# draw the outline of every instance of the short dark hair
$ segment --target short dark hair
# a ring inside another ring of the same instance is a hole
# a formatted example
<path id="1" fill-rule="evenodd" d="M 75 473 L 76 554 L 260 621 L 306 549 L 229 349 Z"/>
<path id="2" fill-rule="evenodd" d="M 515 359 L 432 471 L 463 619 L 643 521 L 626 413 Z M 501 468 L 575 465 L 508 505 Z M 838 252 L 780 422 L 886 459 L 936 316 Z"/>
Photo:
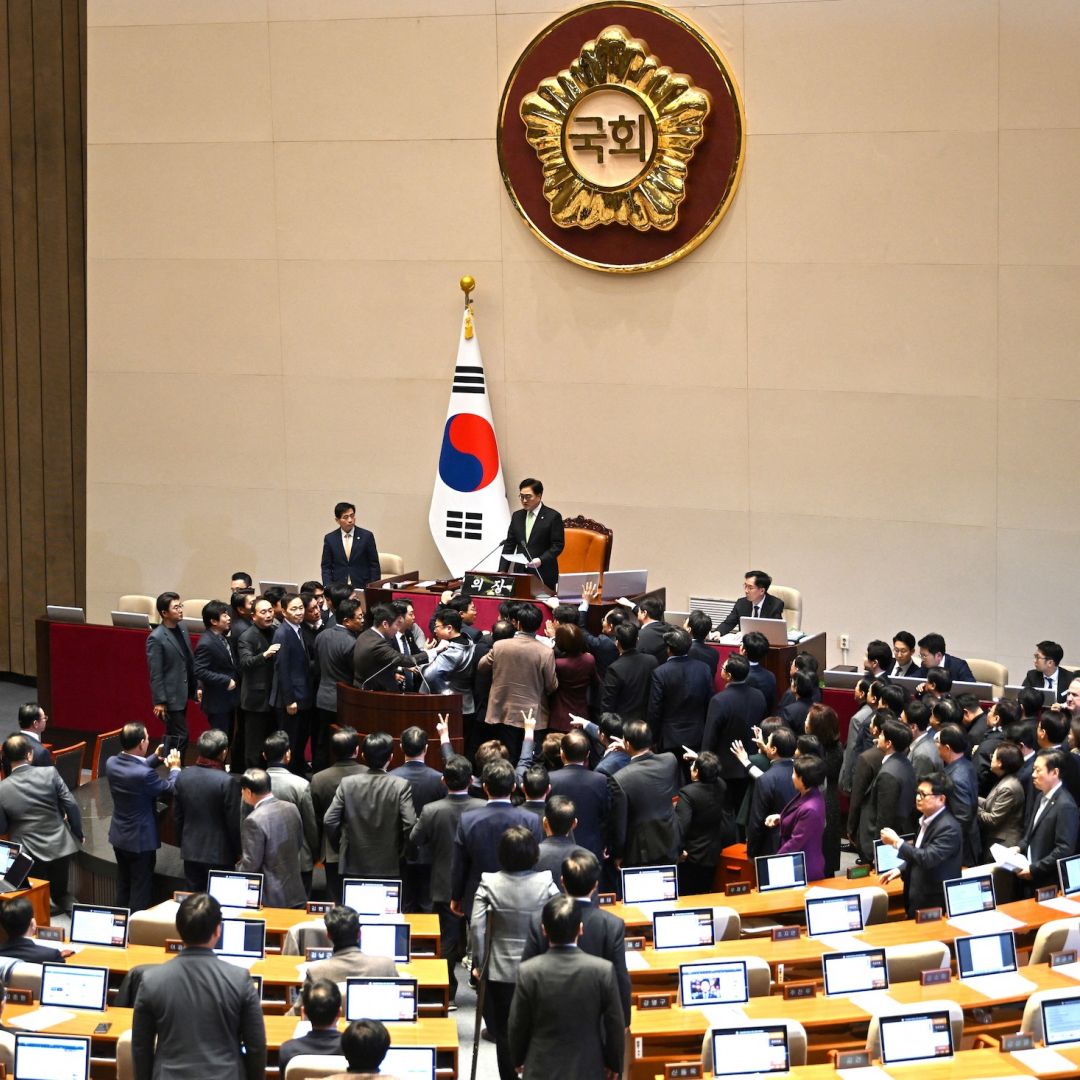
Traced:
<path id="1" fill-rule="evenodd" d="M 460 612 L 451 607 L 442 607 L 435 613 L 435 621 L 442 624 L 445 627 L 460 633 L 463 624 Z"/>
<path id="2" fill-rule="evenodd" d="M 889 644 L 879 639 L 875 639 L 868 643 L 866 650 L 866 656 L 868 660 L 875 663 L 881 668 L 886 670 L 892 665 L 893 659 L 893 654 L 892 649 Z"/>
<path id="3" fill-rule="evenodd" d="M 1031 687 L 1023 687 L 1017 695 L 1017 701 L 1024 716 L 1031 718 L 1039 717 L 1044 705 L 1044 696 L 1039 688 Z"/>
<path id="4" fill-rule="evenodd" d="M 319 979 L 312 981 L 306 981 L 302 990 L 302 1005 L 307 1018 L 314 1027 L 327 1027 L 337 1019 L 341 1009 L 341 994 L 336 983 L 327 979 Z"/>
<path id="5" fill-rule="evenodd" d="M 548 770 L 543 764 L 534 764 L 525 770 L 522 779 L 522 788 L 527 799 L 537 800 L 544 797 L 550 786 L 550 780 Z"/>
<path id="6" fill-rule="evenodd" d="M 1037 643 L 1036 647 L 1045 657 L 1053 662 L 1057 665 L 1060 664 L 1064 656 L 1064 651 L 1061 645 L 1053 641 L 1045 640 Z"/>
<path id="7" fill-rule="evenodd" d="M 1066 712 L 1054 712 L 1050 710 L 1045 710 L 1040 717 L 1038 725 L 1052 744 L 1060 744 L 1064 741 L 1069 729 L 1069 718 Z"/>
<path id="8" fill-rule="evenodd" d="M 249 597 L 254 598 L 255 592 L 254 588 L 248 587 L 232 591 L 230 598 L 230 606 L 234 612 L 239 613 L 245 608 L 245 602 Z"/>
<path id="9" fill-rule="evenodd" d="M 409 608 L 412 604 L 402 600 L 391 600 L 389 605 L 395 613 L 396 617 L 401 618 L 407 615 Z"/>
<path id="10" fill-rule="evenodd" d="M 561 744 L 561 750 L 568 762 L 578 764 L 586 761 L 589 754 L 590 744 L 587 736 L 579 729 L 566 733 Z"/>
<path id="11" fill-rule="evenodd" d="M 823 759 L 815 755 L 807 755 L 794 758 L 793 769 L 807 788 L 817 788 L 823 783 L 826 777 L 826 767 Z"/>
<path id="12" fill-rule="evenodd" d="M 481 782 L 492 798 L 505 798 L 510 796 L 513 791 L 516 780 L 514 768 L 505 758 L 500 757 L 490 761 L 482 767 Z"/>
<path id="13" fill-rule="evenodd" d="M 467 612 L 469 607 L 473 602 L 471 596 L 458 594 L 450 598 L 445 607 L 455 611 L 460 614 Z"/>
<path id="14" fill-rule="evenodd" d="M 616 627 L 614 634 L 617 645 L 621 647 L 624 653 L 635 649 L 637 645 L 639 634 L 639 627 L 635 624 L 629 621 L 625 621 Z"/>
<path id="15" fill-rule="evenodd" d="M 351 1022 L 341 1034 L 341 1050 L 347 1061 L 349 1073 L 377 1073 L 382 1062 L 390 1046 L 390 1035 L 384 1024 L 378 1020 L 362 1019 Z"/>
<path id="16" fill-rule="evenodd" d="M 622 738 L 624 734 L 624 723 L 621 716 L 617 713 L 613 712 L 606 712 L 601 714 L 599 722 L 599 727 L 601 734 L 610 738 Z"/>
<path id="17" fill-rule="evenodd" d="M 374 732 L 365 736 L 362 750 L 365 762 L 371 769 L 378 770 L 383 769 L 390 759 L 393 752 L 393 739 L 391 735 L 385 732 Z"/>
<path id="18" fill-rule="evenodd" d="M 759 663 L 766 658 L 769 648 L 769 643 L 764 634 L 756 631 L 745 633 L 742 640 L 742 649 L 749 661 Z"/>
<path id="19" fill-rule="evenodd" d="M 891 719 L 884 722 L 882 733 L 887 741 L 892 744 L 894 752 L 901 754 L 905 754 L 912 742 L 912 734 L 909 726 L 898 720 Z"/>
<path id="20" fill-rule="evenodd" d="M 770 735 L 770 742 L 781 758 L 791 758 L 794 754 L 797 740 L 794 732 L 783 723 Z"/>
<path id="21" fill-rule="evenodd" d="M 932 707 L 932 717 L 938 721 L 939 726 L 947 724 L 959 725 L 962 721 L 962 712 L 955 700 L 950 697 L 939 699 Z"/>
<path id="22" fill-rule="evenodd" d="M 425 752 L 428 745 L 428 734 L 423 728 L 413 725 L 403 731 L 400 737 L 401 746 L 404 753 L 407 757 L 416 757 Z"/>
<path id="23" fill-rule="evenodd" d="M 771 586 L 773 579 L 769 574 L 761 570 L 748 570 L 744 575 L 744 580 L 749 579 L 753 579 L 755 587 L 763 589 L 767 591 Z"/>
<path id="24" fill-rule="evenodd" d="M 257 768 L 250 768 L 243 773 L 240 779 L 240 787 L 259 797 L 270 793 L 271 789 L 270 778 L 265 770 Z"/>
<path id="25" fill-rule="evenodd" d="M 699 609 L 695 609 L 689 613 L 687 620 L 689 631 L 695 641 L 704 642 L 711 631 L 713 626 L 711 617 L 705 612 Z"/>
<path id="26" fill-rule="evenodd" d="M 904 706 L 903 713 L 909 724 L 913 725 L 921 732 L 926 731 L 930 721 L 932 710 L 928 702 L 918 699 L 913 699 Z"/>
<path id="27" fill-rule="evenodd" d="M 143 723 L 135 721 L 124 724 L 120 734 L 120 743 L 122 750 L 128 751 L 140 745 L 147 736 L 147 729 Z"/>
<path id="28" fill-rule="evenodd" d="M 937 796 L 946 795 L 949 789 L 949 783 L 944 773 L 940 771 L 935 771 L 921 778 L 916 785 L 924 783 L 928 785 L 932 794 Z"/>
<path id="29" fill-rule="evenodd" d="M 796 757 L 809 756 L 823 757 L 823 749 L 820 741 L 815 735 L 803 733 L 797 736 L 796 749 Z"/>
<path id="30" fill-rule="evenodd" d="M 271 604 L 272 607 L 281 603 L 283 599 L 287 594 L 287 590 L 281 586 L 274 585 L 265 588 L 262 598 Z"/>
<path id="31" fill-rule="evenodd" d="M 551 795 L 545 805 L 544 815 L 553 836 L 566 837 L 572 829 L 576 818 L 576 808 L 572 799 L 563 795 Z"/>
<path id="32" fill-rule="evenodd" d="M 885 684 L 880 690 L 877 696 L 880 703 L 899 715 L 903 710 L 907 700 L 907 693 L 903 686 L 890 682 Z"/>
<path id="33" fill-rule="evenodd" d="M 167 591 L 158 595 L 155 601 L 156 610 L 159 615 L 163 615 L 168 612 L 170 604 L 181 599 L 178 593 L 171 591 Z"/>
<path id="34" fill-rule="evenodd" d="M 942 694 L 946 694 L 950 692 L 952 688 L 953 679 L 950 673 L 946 668 L 939 666 L 934 666 L 927 670 L 926 680 L 929 685 Z"/>
<path id="35" fill-rule="evenodd" d="M 262 751 L 263 758 L 267 765 L 273 765 L 282 761 L 291 748 L 289 733 L 280 729 L 269 734 L 264 741 Z"/>
<path id="36" fill-rule="evenodd" d="M 29 929 L 33 918 L 33 907 L 29 900 L 24 897 L 18 896 L 7 900 L 0 904 L 0 926 L 5 932 L 9 940 L 25 935 Z"/>
<path id="37" fill-rule="evenodd" d="M 716 754 L 710 751 L 702 751 L 693 762 L 693 766 L 697 774 L 698 781 L 702 783 L 713 784 L 718 781 L 720 770 L 720 762 Z"/>
<path id="38" fill-rule="evenodd" d="M 665 608 L 664 602 L 657 597 L 653 596 L 647 596 L 637 603 L 637 610 L 642 611 L 651 619 L 655 621 L 662 621 Z"/>
<path id="39" fill-rule="evenodd" d="M 993 708 L 999 722 L 999 726 L 1003 729 L 1009 724 L 1019 721 L 1021 717 L 1021 707 L 1017 700 L 1004 698 L 995 702 Z M 1041 700 L 1041 692 L 1035 691 L 1040 694 Z"/>
<path id="40" fill-rule="evenodd" d="M 636 719 L 624 722 L 624 740 L 631 749 L 638 751 L 648 749 L 652 744 L 652 732 L 648 724 L 642 720 Z"/>
<path id="41" fill-rule="evenodd" d="M 918 646 L 927 650 L 932 654 L 944 654 L 946 651 L 946 645 L 945 640 L 941 634 L 932 632 L 925 635 L 918 640 Z"/>
<path id="42" fill-rule="evenodd" d="M 688 654 L 692 641 L 690 634 L 685 629 L 673 628 L 663 633 L 663 641 L 672 656 L 684 656 Z"/>
<path id="43" fill-rule="evenodd" d="M 337 904 L 325 913 L 324 920 L 327 935 L 335 950 L 354 947 L 358 944 L 359 930 L 359 916 L 356 911 L 341 904 Z"/>
<path id="44" fill-rule="evenodd" d="M 214 935 L 221 923 L 221 906 L 215 898 L 205 893 L 194 893 L 184 898 L 180 904 L 176 916 L 176 928 L 185 945 L 201 946 L 207 943 Z"/>
<path id="45" fill-rule="evenodd" d="M 368 622 L 370 627 L 377 627 L 383 623 L 394 623 L 398 617 L 391 605 L 387 604 L 377 604 L 370 608 L 368 612 Z"/>
<path id="46" fill-rule="evenodd" d="M 526 825 L 511 825 L 504 831 L 498 843 L 498 859 L 501 869 L 507 872 L 518 872 L 530 870 L 534 867 L 539 857 L 538 841 L 532 831 Z"/>
<path id="47" fill-rule="evenodd" d="M 581 912 L 577 901 L 569 896 L 557 895 L 550 898 L 544 905 L 542 912 L 542 925 L 550 944 L 556 946 L 568 945 L 574 942 L 581 928 Z"/>
<path id="48" fill-rule="evenodd" d="M 905 630 L 901 630 L 894 634 L 892 640 L 894 647 L 897 641 L 905 645 L 908 649 L 913 651 L 916 646 L 916 640 L 913 634 Z"/>
<path id="49" fill-rule="evenodd" d="M 523 489 L 528 488 L 534 492 L 537 496 L 542 496 L 544 489 L 543 483 L 537 479 L 532 477 L 528 477 L 519 482 L 518 489 L 519 493 Z"/>
<path id="50" fill-rule="evenodd" d="M 345 760 L 353 756 L 359 744 L 358 733 L 350 728 L 343 728 L 332 735 L 330 741 L 331 756 L 335 763 Z"/>
<path id="51" fill-rule="evenodd" d="M 1023 720 L 1008 726 L 1005 730 L 1005 739 L 1031 749 L 1035 748 L 1037 740 L 1035 723 L 1030 720 Z"/>
<path id="52" fill-rule="evenodd" d="M 830 706 L 818 703 L 811 706 L 807 714 L 807 724 L 811 733 L 819 739 L 823 747 L 839 741 L 839 719 L 834 709 Z"/>
<path id="53" fill-rule="evenodd" d="M 360 602 L 350 597 L 346 597 L 337 604 L 335 609 L 335 617 L 338 622 L 342 624 L 348 620 L 353 619 L 361 607 Z"/>
<path id="54" fill-rule="evenodd" d="M 338 519 L 349 510 L 355 511 L 356 509 L 355 505 L 350 502 L 341 501 L 335 504 L 334 509 L 334 515 L 335 519 Z"/>
<path id="55" fill-rule="evenodd" d="M 204 626 L 209 629 L 212 623 L 218 620 L 230 610 L 229 605 L 219 600 L 209 600 L 202 608 L 201 615 Z"/>
<path id="56" fill-rule="evenodd" d="M 749 661 L 747 657 L 738 653 L 731 653 L 724 662 L 723 668 L 730 677 L 731 681 L 737 683 L 744 682 L 749 675 L 750 667 Z"/>
<path id="57" fill-rule="evenodd" d="M 807 672 L 801 671 L 796 671 L 795 675 L 791 678 L 791 686 L 797 698 L 801 700 L 805 700 L 812 699 L 814 694 L 818 687 L 817 680 Z"/>
<path id="58" fill-rule="evenodd" d="M 443 768 L 443 778 L 448 790 L 456 792 L 468 788 L 472 775 L 472 765 L 468 758 L 461 755 L 453 754 L 445 762 Z"/>
<path id="59" fill-rule="evenodd" d="M 230 578 L 230 582 L 238 579 L 244 582 L 245 588 L 251 588 L 253 584 L 253 580 L 251 575 L 244 571 L 234 571 Z"/>
<path id="60" fill-rule="evenodd" d="M 1060 749 L 1041 749 L 1036 755 L 1037 759 L 1042 758 L 1046 771 L 1056 771 L 1061 772 L 1065 765 L 1065 754 Z"/>
<path id="61" fill-rule="evenodd" d="M 24 730 L 28 729 L 36 723 L 40 717 L 42 710 L 40 705 L 36 702 L 29 702 L 20 706 L 18 712 L 18 722 L 20 729 Z"/>
<path id="62" fill-rule="evenodd" d="M 208 760 L 218 760 L 229 746 L 229 738 L 225 731 L 215 728 L 209 728 L 200 735 L 196 743 L 196 749 L 199 756 Z"/>
<path id="63" fill-rule="evenodd" d="M 994 749 L 1005 775 L 1013 775 L 1019 771 L 1024 761 L 1022 752 L 1017 744 L 1009 741 L 1001 741 Z"/>
<path id="64" fill-rule="evenodd" d="M 946 747 L 955 753 L 966 755 L 969 748 L 967 736 L 963 729 L 958 725 L 950 723 L 942 726 L 938 733 L 938 744 Z"/>
<path id="65" fill-rule="evenodd" d="M 513 617 L 517 622 L 521 630 L 527 633 L 534 634 L 539 630 L 543 620 L 540 610 L 531 603 L 521 603 L 518 607 Z"/>
<path id="66" fill-rule="evenodd" d="M 564 860 L 562 868 L 562 878 L 567 894 L 572 897 L 584 897 L 589 895 L 597 885 L 600 873 L 600 864 L 594 853 L 584 848 L 574 849 Z"/>

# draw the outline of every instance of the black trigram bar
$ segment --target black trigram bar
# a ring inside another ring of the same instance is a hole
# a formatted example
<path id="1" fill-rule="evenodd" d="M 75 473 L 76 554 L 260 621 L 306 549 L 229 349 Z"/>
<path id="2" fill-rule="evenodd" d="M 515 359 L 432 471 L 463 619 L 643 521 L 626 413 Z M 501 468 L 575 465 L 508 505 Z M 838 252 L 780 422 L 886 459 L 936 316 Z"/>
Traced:
<path id="1" fill-rule="evenodd" d="M 447 510 L 446 533 L 447 538 L 482 539 L 482 512 L 465 512 L 458 510 Z"/>
<path id="2" fill-rule="evenodd" d="M 483 368 L 475 365 L 458 365 L 455 370 L 452 392 L 461 393 L 485 393 L 485 382 Z"/>

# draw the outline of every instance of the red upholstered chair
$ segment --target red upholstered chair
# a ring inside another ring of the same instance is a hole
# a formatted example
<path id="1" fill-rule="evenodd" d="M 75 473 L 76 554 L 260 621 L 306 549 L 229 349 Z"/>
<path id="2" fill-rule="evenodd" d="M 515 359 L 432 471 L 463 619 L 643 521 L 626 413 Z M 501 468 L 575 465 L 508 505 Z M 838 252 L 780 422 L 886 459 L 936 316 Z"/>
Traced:
<path id="1" fill-rule="evenodd" d="M 564 519 L 565 541 L 564 548 L 558 559 L 560 573 L 600 573 L 609 569 L 613 537 L 612 530 L 593 520 L 579 516 Z"/>

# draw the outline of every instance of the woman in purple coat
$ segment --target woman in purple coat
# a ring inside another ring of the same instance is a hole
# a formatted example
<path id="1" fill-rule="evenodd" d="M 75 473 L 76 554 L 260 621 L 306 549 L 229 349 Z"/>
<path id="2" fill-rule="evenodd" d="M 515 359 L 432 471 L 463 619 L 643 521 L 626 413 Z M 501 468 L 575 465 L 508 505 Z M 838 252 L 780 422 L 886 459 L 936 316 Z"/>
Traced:
<path id="1" fill-rule="evenodd" d="M 825 802 L 820 788 L 826 777 L 826 765 L 820 757 L 809 755 L 794 758 L 793 783 L 797 794 L 783 809 L 779 815 L 770 815 L 766 820 L 766 825 L 772 827 L 779 826 L 781 842 L 777 854 L 804 852 L 807 881 L 821 880 L 825 875 L 823 842 L 826 820 Z"/>

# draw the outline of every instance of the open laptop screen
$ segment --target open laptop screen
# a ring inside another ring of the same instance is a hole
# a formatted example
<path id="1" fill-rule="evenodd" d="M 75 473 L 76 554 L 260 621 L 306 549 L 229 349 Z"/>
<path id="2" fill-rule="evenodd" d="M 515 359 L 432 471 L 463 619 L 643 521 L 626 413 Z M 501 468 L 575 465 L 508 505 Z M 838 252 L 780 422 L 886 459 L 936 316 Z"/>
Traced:
<path id="1" fill-rule="evenodd" d="M 20 852 L 12 862 L 0 883 L 7 891 L 16 891 L 21 889 L 35 864 L 31 856 L 24 852 Z"/>
<path id="2" fill-rule="evenodd" d="M 42 965 L 42 979 L 40 1001 L 43 1006 L 92 1010 L 105 1009 L 108 977 L 108 968 L 46 963 Z"/>
<path id="3" fill-rule="evenodd" d="M 1063 998 L 1045 999 L 1041 1005 L 1045 1046 L 1049 1047 L 1070 1043 L 1080 1042 L 1080 998 Z"/>
<path id="4" fill-rule="evenodd" d="M 415 1021 L 417 1017 L 417 980 L 409 979 L 353 977 L 347 979 L 346 988 L 345 1014 L 347 1020 L 368 1019 L 390 1022 Z"/>
<path id="5" fill-rule="evenodd" d="M 260 909 L 262 902 L 263 875 L 258 873 L 245 873 L 210 870 L 208 877 L 208 893 L 216 899 L 222 907 L 233 908 Z"/>
<path id="6" fill-rule="evenodd" d="M 747 1074 L 783 1073 L 789 1071 L 789 1054 L 786 1024 L 739 1028 L 717 1029 L 712 1030 L 713 1072 L 714 1076 L 737 1076 Z"/>
<path id="7" fill-rule="evenodd" d="M 880 1018 L 880 1029 L 882 1060 L 884 1065 L 952 1056 L 953 1051 L 951 1026 L 948 1011 L 885 1017 Z"/>
<path id="8" fill-rule="evenodd" d="M 409 961 L 410 947 L 410 926 L 406 923 L 361 923 L 359 929 L 359 949 L 367 955 L 388 957 L 398 963 L 405 963 Z"/>
<path id="9" fill-rule="evenodd" d="M 993 911 L 996 907 L 996 899 L 991 875 L 980 875 L 964 878 L 951 879 L 944 882 L 944 891 L 948 918 L 986 911 Z"/>
<path id="10" fill-rule="evenodd" d="M 656 949 L 688 948 L 700 946 L 713 946 L 714 940 L 713 912 L 711 908 L 695 908 L 658 912 L 653 915 L 653 944 Z"/>
<path id="11" fill-rule="evenodd" d="M 799 852 L 789 854 L 757 857 L 755 861 L 758 892 L 764 892 L 784 888 L 803 887 L 807 884 L 804 853 Z"/>
<path id="12" fill-rule="evenodd" d="M 1058 860 L 1058 872 L 1061 889 L 1064 896 L 1070 896 L 1080 893 L 1080 855 L 1072 855 Z"/>
<path id="13" fill-rule="evenodd" d="M 863 930 L 862 908 L 859 896 L 855 894 L 839 894 L 834 897 L 820 897 L 808 899 L 805 903 L 806 922 L 808 935 L 812 937 L 833 933 L 854 933 Z"/>
<path id="14" fill-rule="evenodd" d="M 394 1077 L 398 1080 L 435 1080 L 436 1058 L 436 1051 L 434 1047 L 391 1047 L 387 1051 L 380 1066 L 380 1072 Z"/>
<path id="15" fill-rule="evenodd" d="M 74 943 L 124 948 L 127 944 L 130 910 L 126 908 L 100 907 L 89 905 L 75 904 L 72 909 L 71 917 L 70 940 Z"/>
<path id="16" fill-rule="evenodd" d="M 372 879 L 346 878 L 343 882 L 343 905 L 362 915 L 373 915 L 396 914 L 401 913 L 401 881 L 397 879 Z"/>
<path id="17" fill-rule="evenodd" d="M 827 953 L 822 956 L 823 975 L 826 996 L 833 996 L 888 989 L 889 983 L 884 948 L 864 951 L 844 953 Z"/>
<path id="18" fill-rule="evenodd" d="M 8 841 L 0 841 L 0 879 L 6 877 L 8 871 L 21 850 L 21 844 Z"/>
<path id="19" fill-rule="evenodd" d="M 88 1080 L 90 1069 L 90 1041 L 89 1037 L 65 1036 L 37 1033 L 17 1033 L 15 1037 L 14 1074 L 20 1080 Z"/>
<path id="20" fill-rule="evenodd" d="M 958 937 L 954 943 L 956 951 L 958 973 L 960 979 L 1018 971 L 1014 935 L 1010 931 L 984 935 Z"/>
<path id="21" fill-rule="evenodd" d="M 685 1008 L 747 1002 L 749 998 L 747 965 L 745 961 L 710 961 L 680 965 L 679 978 L 679 1004 Z"/>
<path id="22" fill-rule="evenodd" d="M 630 905 L 640 903 L 657 903 L 678 899 L 677 873 L 675 865 L 658 865 L 621 870 L 623 903 Z"/>
<path id="23" fill-rule="evenodd" d="M 223 918 L 221 938 L 214 951 L 222 955 L 246 957 L 260 959 L 265 955 L 265 921 L 245 918 Z"/>

